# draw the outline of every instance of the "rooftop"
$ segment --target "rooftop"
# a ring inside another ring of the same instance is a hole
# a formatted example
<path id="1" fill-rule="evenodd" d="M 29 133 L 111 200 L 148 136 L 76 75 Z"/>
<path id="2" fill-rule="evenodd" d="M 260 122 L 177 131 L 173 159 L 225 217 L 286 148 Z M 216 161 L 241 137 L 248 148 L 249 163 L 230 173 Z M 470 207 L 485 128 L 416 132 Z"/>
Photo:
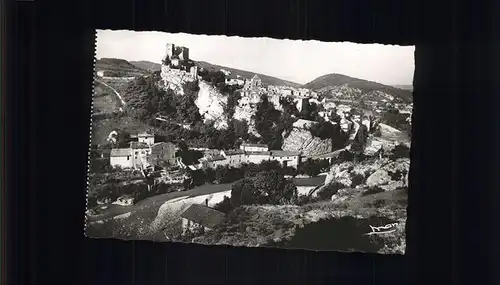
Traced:
<path id="1" fill-rule="evenodd" d="M 221 155 L 214 155 L 209 157 L 208 156 L 207 161 L 215 161 L 226 160 L 224 159 L 226 158 Z"/>
<path id="2" fill-rule="evenodd" d="M 224 222 L 225 220 L 225 214 L 211 208 L 198 204 L 193 204 L 185 210 L 181 215 L 181 217 L 189 220 L 209 228 L 212 228 Z"/>
<path id="3" fill-rule="evenodd" d="M 244 143 L 240 146 L 249 147 L 267 147 L 265 148 L 269 147 L 265 144 L 256 144 L 248 143 Z"/>
<path id="4" fill-rule="evenodd" d="M 154 134 L 146 132 L 142 132 L 144 133 L 140 133 L 136 136 L 139 137 L 153 137 L 154 135 Z"/>
<path id="5" fill-rule="evenodd" d="M 252 78 L 252 80 L 260 80 L 260 78 L 256 73 Z"/>
<path id="6" fill-rule="evenodd" d="M 269 151 L 247 151 L 246 154 L 249 155 L 269 155 L 272 153 Z"/>
<path id="7" fill-rule="evenodd" d="M 313 177 L 307 178 L 297 178 L 293 179 L 294 184 L 297 186 L 318 186 L 324 183 L 326 178 L 325 174 L 320 176 Z"/>
<path id="8" fill-rule="evenodd" d="M 271 151 L 270 154 L 271 156 L 280 157 L 293 156 L 297 156 L 301 153 L 300 152 L 294 151 L 283 151 L 277 150 L 279 151 Z"/>
<path id="9" fill-rule="evenodd" d="M 224 150 L 224 154 L 228 156 L 233 155 L 238 155 L 246 153 L 242 150 L 240 149 L 236 149 L 234 150 Z"/>
<path id="10" fill-rule="evenodd" d="M 148 149 L 149 147 L 146 143 L 138 142 L 130 142 L 130 148 L 133 149 Z"/>
<path id="11" fill-rule="evenodd" d="M 110 156 L 113 157 L 120 157 L 129 156 L 131 153 L 131 149 L 127 148 L 114 148 L 116 149 L 111 149 Z"/>
<path id="12" fill-rule="evenodd" d="M 161 145 L 166 144 L 167 144 L 171 145 L 175 147 L 175 146 L 176 145 L 171 142 L 158 142 L 153 144 L 152 143 L 152 147 Z"/>

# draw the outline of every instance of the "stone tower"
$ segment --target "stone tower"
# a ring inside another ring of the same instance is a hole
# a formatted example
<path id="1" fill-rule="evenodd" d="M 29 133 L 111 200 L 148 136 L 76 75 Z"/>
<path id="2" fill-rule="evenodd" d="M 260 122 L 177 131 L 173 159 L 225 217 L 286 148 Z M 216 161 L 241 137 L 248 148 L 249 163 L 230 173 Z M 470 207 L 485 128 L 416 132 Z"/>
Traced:
<path id="1" fill-rule="evenodd" d="M 189 60 L 189 49 L 185 47 L 177 47 L 176 55 L 177 53 L 181 61 L 185 61 Z"/>
<path id="2" fill-rule="evenodd" d="M 170 60 L 172 57 L 175 53 L 175 45 L 170 43 L 167 43 L 166 46 L 166 55 Z"/>

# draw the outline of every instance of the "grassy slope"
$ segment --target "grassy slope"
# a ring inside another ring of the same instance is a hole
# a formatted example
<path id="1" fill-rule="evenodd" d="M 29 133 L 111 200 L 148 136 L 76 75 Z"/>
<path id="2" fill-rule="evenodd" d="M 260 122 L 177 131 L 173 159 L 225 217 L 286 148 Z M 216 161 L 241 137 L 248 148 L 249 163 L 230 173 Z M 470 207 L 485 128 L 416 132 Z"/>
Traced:
<path id="1" fill-rule="evenodd" d="M 101 58 L 96 61 L 96 70 L 101 70 L 128 73 L 132 75 L 137 75 L 146 73 L 147 72 L 143 69 L 138 67 L 123 59 L 111 58 Z"/>
<path id="2" fill-rule="evenodd" d="M 299 206 L 252 206 L 244 208 L 236 215 L 236 220 L 231 223 L 195 239 L 194 242 L 205 244 L 226 244 L 240 246 L 260 246 L 290 238 L 294 235 L 296 228 L 327 218 L 350 216 L 358 218 L 367 218 L 371 216 L 384 216 L 399 222 L 398 231 L 395 236 L 389 237 L 385 251 L 389 253 L 396 252 L 400 253 L 404 246 L 400 245 L 404 243 L 405 231 L 407 196 L 405 190 L 399 190 L 362 196 L 363 189 L 352 189 L 345 195 L 346 199 L 342 201 L 322 201 Z"/>

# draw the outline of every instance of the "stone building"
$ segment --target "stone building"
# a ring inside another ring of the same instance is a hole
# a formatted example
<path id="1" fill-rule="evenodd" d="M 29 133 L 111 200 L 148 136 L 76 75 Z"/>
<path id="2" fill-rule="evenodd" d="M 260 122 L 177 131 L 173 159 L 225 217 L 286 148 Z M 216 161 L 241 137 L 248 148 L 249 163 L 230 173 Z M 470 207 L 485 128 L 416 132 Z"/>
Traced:
<path id="1" fill-rule="evenodd" d="M 182 221 L 181 223 L 182 227 L 182 232 L 185 233 L 191 231 L 195 231 L 201 229 L 207 231 L 211 230 L 218 225 L 222 224 L 226 218 L 225 214 L 212 208 L 208 207 L 208 202 L 206 201 L 205 205 L 193 204 L 186 209 L 181 215 Z"/>
<path id="2" fill-rule="evenodd" d="M 258 144 L 244 143 L 240 145 L 240 149 L 244 151 L 268 151 L 268 146 L 265 144 Z"/>
<path id="3" fill-rule="evenodd" d="M 253 88 L 257 88 L 262 86 L 262 80 L 255 74 L 250 81 L 250 87 Z"/>
<path id="4" fill-rule="evenodd" d="M 185 61 L 189 60 L 189 49 L 185 47 L 179 46 L 175 46 L 175 44 L 171 43 L 167 43 L 166 46 L 166 57 L 170 59 L 174 58 L 178 58 L 181 61 Z"/>
<path id="5" fill-rule="evenodd" d="M 175 146 L 173 143 L 169 142 L 161 142 L 151 145 L 151 152 L 150 161 L 152 165 L 161 166 L 166 164 L 167 165 L 175 165 L 176 162 L 175 157 Z"/>

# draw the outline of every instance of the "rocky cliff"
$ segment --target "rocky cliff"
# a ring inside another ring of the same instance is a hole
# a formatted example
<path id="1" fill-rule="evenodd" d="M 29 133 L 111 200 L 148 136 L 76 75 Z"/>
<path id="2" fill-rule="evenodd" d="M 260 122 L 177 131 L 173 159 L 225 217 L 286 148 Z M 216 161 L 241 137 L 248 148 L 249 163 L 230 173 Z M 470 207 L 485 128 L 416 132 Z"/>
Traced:
<path id="1" fill-rule="evenodd" d="M 227 102 L 227 96 L 221 94 L 218 90 L 200 79 L 199 84 L 199 90 L 197 99 L 195 101 L 200 113 L 205 121 L 210 121 L 214 122 L 215 127 L 219 129 L 227 127 L 227 120 L 224 114 L 224 107 Z M 175 69 L 169 68 L 168 66 L 162 65 L 161 69 L 162 87 L 174 90 L 178 94 L 184 95 L 183 85 L 187 82 L 191 82 L 195 80 L 190 73 Z"/>
<path id="2" fill-rule="evenodd" d="M 215 88 L 211 86 L 207 83 L 203 81 L 199 81 L 199 86 L 200 90 L 199 91 L 197 100 L 195 102 L 199 110 L 205 121 L 210 121 L 214 122 L 214 126 L 219 129 L 227 128 L 227 119 L 224 112 L 224 107 L 227 103 L 227 96 L 222 94 Z"/>
<path id="3" fill-rule="evenodd" d="M 331 139 L 327 139 L 323 140 L 319 138 L 312 136 L 309 130 L 294 128 L 291 132 L 285 139 L 283 145 L 283 150 L 288 151 L 298 151 L 302 152 L 303 156 L 308 156 L 320 154 L 327 153 L 332 151 L 332 143 Z"/>

